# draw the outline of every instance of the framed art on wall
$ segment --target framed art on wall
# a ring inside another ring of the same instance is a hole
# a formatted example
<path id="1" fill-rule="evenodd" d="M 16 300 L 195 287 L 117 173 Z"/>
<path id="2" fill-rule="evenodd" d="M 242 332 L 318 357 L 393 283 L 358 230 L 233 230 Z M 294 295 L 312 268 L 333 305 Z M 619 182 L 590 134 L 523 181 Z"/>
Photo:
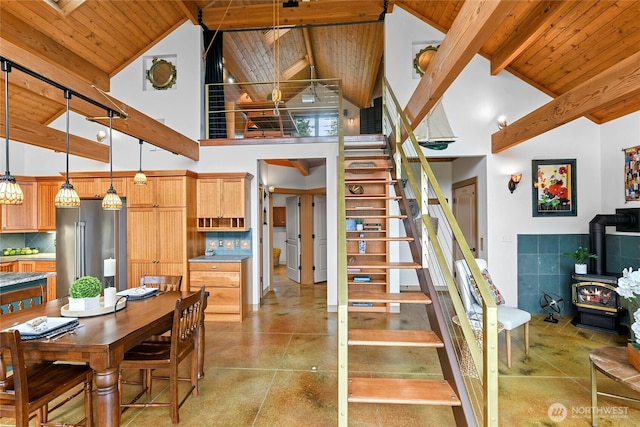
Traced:
<path id="1" fill-rule="evenodd" d="M 625 164 L 624 168 L 625 184 L 625 201 L 635 201 L 640 200 L 640 146 L 632 147 L 623 150 L 625 154 Z"/>
<path id="2" fill-rule="evenodd" d="M 577 216 L 576 171 L 576 159 L 552 159 L 550 160 L 532 160 L 532 181 L 534 185 L 532 196 L 533 217 L 546 216 Z"/>

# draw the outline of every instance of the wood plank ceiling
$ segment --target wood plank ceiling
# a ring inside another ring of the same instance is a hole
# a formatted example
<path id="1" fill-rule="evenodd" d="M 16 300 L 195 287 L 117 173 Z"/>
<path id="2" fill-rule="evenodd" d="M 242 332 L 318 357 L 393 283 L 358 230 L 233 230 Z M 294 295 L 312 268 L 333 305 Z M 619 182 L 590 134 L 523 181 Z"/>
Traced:
<path id="1" fill-rule="evenodd" d="M 199 9 L 204 23 L 210 30 L 224 31 L 225 70 L 238 81 L 271 81 L 273 77 L 274 4 L 272 0 L 184 0 L 180 1 L 106 0 L 1 0 L 0 5 L 0 55 L 91 99 L 106 104 L 107 100 L 91 86 L 109 92 L 109 79 L 186 21 L 198 26 Z M 580 116 L 585 116 L 597 123 L 604 123 L 640 109 L 640 59 L 640 2 L 633 0 L 529 0 L 509 3 L 508 11 L 498 23 L 485 26 L 474 39 L 480 48 L 472 48 L 490 60 L 492 74 L 508 71 L 554 98 L 553 102 L 525 116 L 493 135 L 493 151 L 498 152 Z M 367 107 L 379 89 L 379 76 L 382 71 L 384 39 L 382 18 L 399 6 L 447 34 L 454 25 L 466 1 L 361 0 L 356 8 L 350 0 L 300 0 L 295 7 L 284 7 L 282 2 L 275 3 L 279 14 L 281 80 L 308 80 L 313 66 L 315 78 L 342 78 L 344 97 L 360 108 Z M 64 111 L 63 92 L 23 73 L 11 72 L 9 93 L 12 139 L 60 151 L 64 149 L 64 134 L 46 127 Z M 128 114 L 127 120 L 114 121 L 114 128 L 168 150 L 198 160 L 198 144 L 118 100 L 113 101 Z M 430 68 L 421 83 L 422 90 L 428 85 L 436 94 L 444 92 L 471 52 L 454 46 L 449 53 L 460 57 L 440 59 L 451 64 L 448 78 L 439 77 L 435 68 Z M 71 145 L 71 153 L 107 162 L 108 156 L 104 144 L 74 136 Z M 417 91 L 407 110 L 413 120 L 425 115 L 432 102 Z M 77 97 L 72 97 L 71 109 L 85 116 L 103 116 L 105 111 Z M 457 22 L 457 28 L 474 27 L 473 13 L 464 13 L 465 22 Z M 466 0 L 471 3 L 480 10 L 484 1 Z M 4 137 L 4 106 L 2 102 L 1 132 Z"/>

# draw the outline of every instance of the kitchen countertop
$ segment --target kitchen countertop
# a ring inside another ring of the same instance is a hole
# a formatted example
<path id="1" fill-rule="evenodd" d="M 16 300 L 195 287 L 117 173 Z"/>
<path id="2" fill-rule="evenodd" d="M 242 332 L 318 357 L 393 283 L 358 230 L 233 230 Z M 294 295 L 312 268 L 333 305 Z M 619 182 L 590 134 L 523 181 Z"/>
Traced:
<path id="1" fill-rule="evenodd" d="M 251 257 L 250 255 L 222 255 L 204 256 L 205 255 L 189 259 L 189 262 L 238 262 L 242 261 Z"/>
<path id="2" fill-rule="evenodd" d="M 6 286 L 20 284 L 48 278 L 57 274 L 53 272 L 45 272 L 41 273 L 29 272 L 16 273 L 12 272 L 0 272 L 0 288 Z"/>
<path id="3" fill-rule="evenodd" d="M 20 255 L 4 256 L 0 256 L 0 263 L 18 261 L 32 261 L 30 260 L 39 261 L 56 261 L 56 253 L 41 253 L 33 255 Z"/>

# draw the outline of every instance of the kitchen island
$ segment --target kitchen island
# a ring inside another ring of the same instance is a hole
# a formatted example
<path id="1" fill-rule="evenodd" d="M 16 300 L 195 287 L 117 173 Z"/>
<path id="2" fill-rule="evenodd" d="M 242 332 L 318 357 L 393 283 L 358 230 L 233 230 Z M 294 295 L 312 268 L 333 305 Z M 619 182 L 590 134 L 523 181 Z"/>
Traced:
<path id="1" fill-rule="evenodd" d="M 20 273 L 0 272 L 0 294 L 22 289 L 39 286 L 44 286 L 45 290 L 47 287 L 47 279 L 56 274 L 51 272 L 39 273 Z M 6 307 L 2 306 L 0 310 L 5 311 Z"/>

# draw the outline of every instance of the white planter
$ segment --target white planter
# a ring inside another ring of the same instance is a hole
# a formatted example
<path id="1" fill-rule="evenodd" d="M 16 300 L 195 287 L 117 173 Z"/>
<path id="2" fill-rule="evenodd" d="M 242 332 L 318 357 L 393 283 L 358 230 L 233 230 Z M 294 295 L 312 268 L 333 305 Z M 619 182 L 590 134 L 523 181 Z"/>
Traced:
<path id="1" fill-rule="evenodd" d="M 575 273 L 578 274 L 587 274 L 587 264 L 577 264 L 576 262 L 575 267 Z"/>
<path id="2" fill-rule="evenodd" d="M 100 307 L 100 300 L 101 300 L 100 296 L 90 298 L 69 298 L 69 311 L 82 311 L 94 309 Z"/>

